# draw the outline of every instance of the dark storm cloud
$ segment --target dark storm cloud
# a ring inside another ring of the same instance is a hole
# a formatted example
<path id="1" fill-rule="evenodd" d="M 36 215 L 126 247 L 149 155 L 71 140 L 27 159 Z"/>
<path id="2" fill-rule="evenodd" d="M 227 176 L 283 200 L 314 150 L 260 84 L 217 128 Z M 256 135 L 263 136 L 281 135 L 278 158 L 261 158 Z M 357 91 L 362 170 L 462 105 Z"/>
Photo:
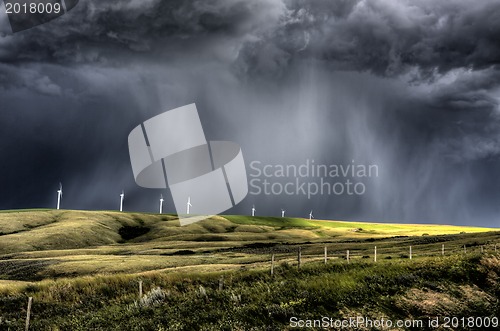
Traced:
<path id="1" fill-rule="evenodd" d="M 0 90 L 2 87 L 12 89 L 21 89 L 25 88 L 29 90 L 33 90 L 41 94 L 56 96 L 60 96 L 62 93 L 61 87 L 55 83 L 46 75 L 45 75 L 38 70 L 33 68 L 17 68 L 5 65 L 0 63 Z"/>
<path id="2" fill-rule="evenodd" d="M 435 107 L 459 110 L 463 110 L 467 109 L 472 110 L 482 110 L 494 108 L 498 107 L 498 100 L 495 96 L 495 91 L 498 87 L 500 82 L 500 71 L 492 69 L 480 70 L 475 71 L 468 69 L 454 70 L 447 75 L 442 76 L 429 85 L 435 89 L 428 88 L 429 94 L 426 95 Z"/>
<path id="3" fill-rule="evenodd" d="M 234 0 L 146 0 L 108 1 L 82 0 L 74 10 L 51 22 L 11 36 L 0 36 L 0 121 L 5 128 L 0 133 L 0 146 L 2 150 L 0 208 L 52 206 L 59 181 L 63 181 L 65 192 L 63 206 L 71 208 L 117 208 L 118 194 L 125 188 L 126 210 L 156 210 L 159 192 L 140 189 L 134 183 L 128 158 L 127 135 L 137 124 L 163 111 L 196 101 L 208 139 L 234 140 L 243 146 L 246 162 L 256 160 L 273 164 L 302 164 L 307 157 L 327 164 L 378 163 L 382 177 L 372 181 L 365 197 L 321 196 L 308 200 L 303 197 L 251 196 L 233 212 L 247 213 L 254 202 L 260 214 L 277 215 L 282 207 L 292 216 L 305 216 L 314 208 L 316 217 L 376 220 L 495 224 L 500 183 L 495 179 L 500 163 L 499 59 L 500 5 L 497 1 L 422 1 Z"/>
<path id="4" fill-rule="evenodd" d="M 391 76 L 400 74 L 416 68 L 423 74 L 441 73 L 458 68 L 484 69 L 498 64 L 500 59 L 500 42 L 498 38 L 500 31 L 500 2 L 491 0 L 472 3 L 463 0 L 442 2 L 430 1 L 390 1 L 386 0 L 366 1 L 321 1 L 287 0 L 285 13 L 273 30 L 267 31 L 253 43 L 247 43 L 241 55 L 242 65 L 246 72 L 266 72 L 281 69 L 297 58 L 314 57 L 327 62 L 337 69 L 364 71 Z"/>
<path id="5" fill-rule="evenodd" d="M 370 1 L 286 0 L 282 2 L 266 0 L 252 1 L 202 1 L 162 0 L 114 2 L 82 1 L 74 11 L 53 22 L 1 41 L 0 61 L 7 62 L 39 61 L 77 63 L 100 63 L 110 66 L 129 54 L 140 53 L 155 58 L 204 51 L 227 47 L 226 40 L 234 40 L 238 57 L 234 65 L 244 75 L 276 75 L 284 72 L 298 60 L 315 57 L 334 69 L 365 71 L 388 76 L 397 76 L 416 69 L 415 80 L 428 79 L 457 68 L 484 69 L 497 65 L 500 58 L 500 4 L 493 0 L 484 1 L 472 5 L 465 0 L 441 2 L 427 1 L 394 1 L 382 0 Z"/>
<path id="6" fill-rule="evenodd" d="M 266 1 L 189 1 L 177 0 L 163 1 L 159 0 L 106 2 L 105 1 L 81 1 L 73 11 L 53 22 L 18 34 L 14 37 L 6 37 L 0 44 L 3 50 L 0 54 L 0 60 L 6 62 L 39 61 L 51 61 L 75 63 L 104 62 L 110 58 L 115 58 L 117 51 L 125 54 L 138 52 L 153 54 L 181 46 L 185 50 L 201 47 L 211 42 L 211 38 L 220 37 L 231 38 L 240 37 L 249 31 L 258 30 L 260 25 L 265 23 L 278 6 Z"/>
<path id="7" fill-rule="evenodd" d="M 223 39 L 238 39 L 242 46 L 237 63 L 244 72 L 271 72 L 284 69 L 296 59 L 315 57 L 330 64 L 333 68 L 372 72 L 383 75 L 397 75 L 415 68 L 427 73 L 444 72 L 458 68 L 484 69 L 497 64 L 500 58 L 500 4 L 493 0 L 483 1 L 473 4 L 465 0 L 443 2 L 427 1 L 393 1 L 383 0 L 369 1 L 287 0 L 283 2 L 266 0 L 252 1 L 203 1 L 161 0 L 137 1 L 130 0 L 117 2 L 83 1 L 73 11 L 51 23 L 2 40 L 0 58 L 3 62 L 38 61 L 92 62 L 115 56 L 116 51 L 155 53 L 178 47 L 189 51 L 212 43 L 223 47 Z"/>

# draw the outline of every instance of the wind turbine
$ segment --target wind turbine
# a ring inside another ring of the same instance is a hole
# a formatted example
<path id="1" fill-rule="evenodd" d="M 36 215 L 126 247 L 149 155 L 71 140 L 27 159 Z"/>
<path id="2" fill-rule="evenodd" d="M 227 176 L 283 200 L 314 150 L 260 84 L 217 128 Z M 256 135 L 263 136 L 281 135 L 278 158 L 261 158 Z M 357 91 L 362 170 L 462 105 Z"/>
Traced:
<path id="1" fill-rule="evenodd" d="M 191 197 L 188 197 L 187 206 L 187 214 L 190 214 L 190 207 L 192 207 L 192 205 L 190 201 L 191 201 L 190 198 Z"/>
<path id="2" fill-rule="evenodd" d="M 314 218 L 312 209 L 309 214 L 309 220 L 313 219 Z"/>
<path id="3" fill-rule="evenodd" d="M 120 212 L 124 211 L 123 210 L 124 193 L 124 192 L 122 189 L 122 193 L 120 195 Z"/>
<path id="4" fill-rule="evenodd" d="M 159 213 L 162 214 L 163 208 L 163 202 L 164 200 L 162 195 L 160 195 L 160 202 L 159 209 Z"/>
<path id="5" fill-rule="evenodd" d="M 255 212 L 256 210 L 254 205 L 253 204 L 252 211 L 252 217 L 255 216 Z"/>
<path id="6" fill-rule="evenodd" d="M 283 209 L 281 209 L 281 217 L 284 217 L 285 215 L 285 210 Z"/>
<path id="7" fill-rule="evenodd" d="M 58 192 L 57 190 L 58 195 L 57 202 L 57 210 L 61 209 L 60 208 L 60 204 L 62 196 L 63 191 L 62 190 L 62 185 L 60 182 L 60 186 Z"/>

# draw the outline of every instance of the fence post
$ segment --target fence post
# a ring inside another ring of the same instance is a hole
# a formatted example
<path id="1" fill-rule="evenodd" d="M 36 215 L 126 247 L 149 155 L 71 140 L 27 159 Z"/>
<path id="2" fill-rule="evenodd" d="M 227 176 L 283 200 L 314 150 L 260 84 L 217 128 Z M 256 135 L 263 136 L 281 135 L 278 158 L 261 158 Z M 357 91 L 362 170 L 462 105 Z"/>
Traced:
<path id="1" fill-rule="evenodd" d="M 377 246 L 375 246 L 374 249 L 374 262 L 377 262 Z"/>
<path id="2" fill-rule="evenodd" d="M 219 291 L 222 291 L 224 286 L 224 279 L 222 275 L 219 280 Z"/>
<path id="3" fill-rule="evenodd" d="M 274 266 L 275 256 L 276 255 L 272 254 L 271 263 L 271 276 L 274 275 Z"/>
<path id="4" fill-rule="evenodd" d="M 464 254 L 468 253 L 467 252 L 467 249 L 465 243 L 464 245 Z"/>
<path id="5" fill-rule="evenodd" d="M 497 251 L 497 244 L 495 244 L 494 249 L 496 253 Z"/>
<path id="6" fill-rule="evenodd" d="M 143 296 L 143 281 L 141 280 L 139 280 L 139 298 L 140 300 Z"/>
<path id="7" fill-rule="evenodd" d="M 347 262 L 349 265 L 350 261 L 350 254 L 349 250 L 347 250 L 346 255 Z"/>
<path id="8" fill-rule="evenodd" d="M 410 246 L 409 249 L 409 258 L 411 261 L 412 257 L 412 246 Z"/>
<path id="9" fill-rule="evenodd" d="M 325 246 L 324 249 L 324 263 L 327 264 L 328 255 L 327 250 L 327 246 Z"/>
<path id="10" fill-rule="evenodd" d="M 445 246 L 446 245 L 442 244 L 442 256 L 446 255 L 445 254 Z"/>
<path id="11" fill-rule="evenodd" d="M 484 253 L 484 247 L 482 244 L 481 249 L 481 253 Z"/>
<path id="12" fill-rule="evenodd" d="M 298 268 L 302 267 L 301 266 L 301 248 L 299 245 L 298 250 L 297 256 L 298 264 Z"/>
<path id="13" fill-rule="evenodd" d="M 28 331 L 29 329 L 30 322 L 30 318 L 32 306 L 32 302 L 33 298 L 31 297 L 29 297 L 28 302 L 27 310 L 26 323 L 25 330 Z"/>

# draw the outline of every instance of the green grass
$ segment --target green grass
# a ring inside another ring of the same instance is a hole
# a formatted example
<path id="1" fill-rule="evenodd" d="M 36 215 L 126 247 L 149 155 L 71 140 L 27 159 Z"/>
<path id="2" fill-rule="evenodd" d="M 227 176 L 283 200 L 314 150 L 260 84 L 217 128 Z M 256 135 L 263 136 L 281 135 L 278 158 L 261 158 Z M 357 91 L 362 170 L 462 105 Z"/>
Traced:
<path id="1" fill-rule="evenodd" d="M 498 316 L 499 260 L 494 249 L 500 242 L 500 231 L 496 229 L 442 225 L 420 225 L 353 222 L 270 217 L 220 216 L 180 228 L 177 216 L 109 211 L 28 210 L 0 212 L 0 330 L 17 330 L 23 327 L 27 296 L 34 297 L 33 330 L 198 330 L 286 330 L 290 316 L 313 318 L 324 316 L 343 318 L 358 314 L 370 317 L 400 318 L 442 316 Z M 143 280 L 146 298 L 141 301 L 137 299 L 138 280 Z M 269 275 L 270 259 L 273 253 L 276 261 L 274 278 Z M 298 247 L 301 247 L 303 267 L 298 271 L 296 257 Z M 324 246 L 328 248 L 329 263 L 323 264 Z M 378 263 L 373 262 L 374 246 L 378 246 Z M 220 276 L 224 276 L 224 290 L 218 291 Z M 345 260 L 346 250 L 350 251 L 350 264 Z M 413 259 L 409 260 L 409 246 L 413 247 Z M 445 245 L 445 257 L 441 256 L 441 244 Z M 467 254 L 463 253 L 463 245 L 467 245 Z"/>
<path id="2" fill-rule="evenodd" d="M 71 277 L 101 273 L 137 273 L 155 270 L 171 272 L 198 270 L 232 270 L 244 267 L 258 267 L 269 260 L 269 255 L 274 253 L 285 259 L 292 259 L 297 245 L 301 244 L 305 259 L 317 259 L 322 253 L 324 245 L 328 245 L 331 258 L 342 258 L 346 250 L 350 250 L 353 259 L 371 256 L 374 244 L 378 246 L 380 258 L 397 258 L 408 253 L 408 246 L 413 244 L 415 257 L 435 255 L 440 251 L 440 243 L 446 243 L 447 252 L 459 252 L 464 244 L 477 251 L 479 246 L 496 242 L 498 233 L 486 228 L 427 225 L 392 224 L 310 220 L 293 218 L 234 216 L 220 216 L 184 227 L 180 227 L 176 216 L 108 211 L 33 210 L 0 212 L 0 280 L 39 280 L 49 277 Z"/>
<path id="3" fill-rule="evenodd" d="M 305 219 L 299 218 L 289 218 L 267 217 L 256 217 L 240 215 L 228 215 L 223 217 L 234 223 L 238 224 L 242 224 L 261 225 L 276 228 L 307 228 L 311 229 L 316 228 L 320 228 L 326 224 L 324 222 L 316 223 L 310 221 Z"/>
<path id="4" fill-rule="evenodd" d="M 35 284 L 19 285 L 0 290 L 0 304 L 3 308 L 0 329 L 17 329 L 23 327 L 26 301 L 28 296 L 34 297 L 32 327 L 36 330 L 241 330 L 257 329 L 283 330 L 288 328 L 290 318 L 297 315 L 306 320 L 327 316 L 339 319 L 362 315 L 373 319 L 382 317 L 393 320 L 411 317 L 424 320 L 434 316 L 497 316 L 500 312 L 497 298 L 499 293 L 500 259 L 496 256 L 474 255 L 439 258 L 427 258 L 414 261 L 404 260 L 375 263 L 360 261 L 352 263 L 308 263 L 299 270 L 287 263 L 278 265 L 274 276 L 270 276 L 267 270 L 178 274 L 154 272 L 141 275 L 107 275 L 43 281 Z M 137 296 L 139 279 L 144 283 L 145 297 L 139 301 Z M 223 277 L 223 289 L 219 291 L 219 280 Z"/>

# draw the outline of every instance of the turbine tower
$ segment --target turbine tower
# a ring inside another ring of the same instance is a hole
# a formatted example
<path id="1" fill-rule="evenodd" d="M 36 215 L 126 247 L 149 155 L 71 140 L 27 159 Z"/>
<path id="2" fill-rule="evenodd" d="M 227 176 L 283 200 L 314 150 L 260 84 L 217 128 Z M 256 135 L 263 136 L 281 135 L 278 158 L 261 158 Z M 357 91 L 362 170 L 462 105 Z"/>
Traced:
<path id="1" fill-rule="evenodd" d="M 283 209 L 281 209 L 281 217 L 284 217 L 285 215 L 285 210 Z"/>
<path id="2" fill-rule="evenodd" d="M 314 218 L 312 209 L 309 214 L 309 220 L 312 220 Z"/>
<path id="3" fill-rule="evenodd" d="M 159 213 L 162 214 L 163 208 L 163 202 L 164 200 L 162 195 L 160 195 L 160 202 L 159 209 Z"/>
<path id="4" fill-rule="evenodd" d="M 122 189 L 122 193 L 120 195 L 120 212 L 124 211 L 123 210 L 124 193 L 124 192 Z"/>
<path id="5" fill-rule="evenodd" d="M 254 205 L 253 204 L 252 211 L 252 217 L 255 216 L 255 212 L 256 210 Z"/>
<path id="6" fill-rule="evenodd" d="M 61 209 L 60 208 L 60 204 L 62 196 L 63 191 L 62 190 L 62 185 L 60 182 L 60 186 L 58 192 L 57 190 L 58 195 L 57 202 L 57 210 Z"/>
<path id="7" fill-rule="evenodd" d="M 191 201 L 190 198 L 191 197 L 188 197 L 187 206 L 187 214 L 190 214 L 190 207 L 192 207 L 192 205 L 190 201 Z"/>

